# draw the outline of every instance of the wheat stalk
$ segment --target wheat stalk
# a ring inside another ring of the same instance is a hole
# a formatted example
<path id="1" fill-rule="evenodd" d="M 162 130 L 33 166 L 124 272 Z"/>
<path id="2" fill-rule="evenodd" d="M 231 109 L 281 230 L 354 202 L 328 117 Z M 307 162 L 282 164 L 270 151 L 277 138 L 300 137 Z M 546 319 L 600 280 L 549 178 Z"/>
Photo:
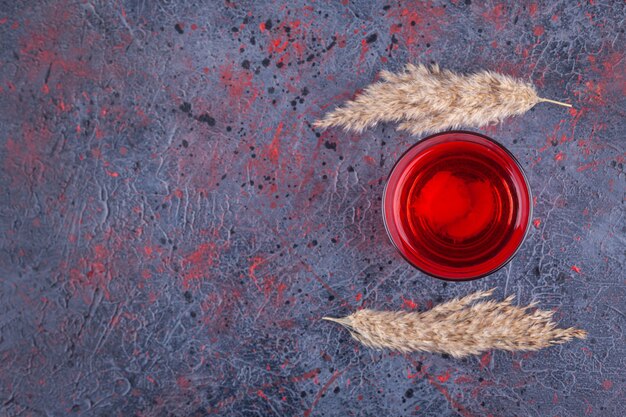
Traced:
<path id="1" fill-rule="evenodd" d="M 439 305 L 426 312 L 386 311 L 360 310 L 347 317 L 341 318 L 324 317 L 323 319 L 338 323 L 347 328 L 354 339 L 369 347 L 380 349 L 385 348 L 403 352 L 422 351 L 449 354 L 457 358 L 476 354 L 493 349 L 500 349 L 510 351 L 532 351 L 578 338 L 585 339 L 586 331 L 574 328 L 561 329 L 552 321 L 553 311 L 537 310 L 529 311 L 536 303 L 524 307 L 512 306 L 513 295 L 498 303 L 494 300 L 475 302 L 493 294 L 493 290 L 481 291 Z"/>
<path id="2" fill-rule="evenodd" d="M 369 86 L 353 100 L 347 102 L 313 124 L 317 127 L 322 128 L 337 126 L 349 131 L 361 132 L 365 129 L 373 127 L 380 122 L 401 122 L 398 128 L 416 135 L 426 133 L 458 128 L 462 126 L 477 127 L 497 123 L 510 116 L 523 114 L 540 102 L 547 102 L 571 108 L 570 104 L 539 97 L 535 88 L 532 84 L 509 76 L 489 71 L 483 71 L 468 75 L 461 75 L 449 70 L 441 70 L 436 64 L 430 67 L 408 64 L 403 72 L 396 74 L 384 70 L 380 74 L 382 81 Z"/>

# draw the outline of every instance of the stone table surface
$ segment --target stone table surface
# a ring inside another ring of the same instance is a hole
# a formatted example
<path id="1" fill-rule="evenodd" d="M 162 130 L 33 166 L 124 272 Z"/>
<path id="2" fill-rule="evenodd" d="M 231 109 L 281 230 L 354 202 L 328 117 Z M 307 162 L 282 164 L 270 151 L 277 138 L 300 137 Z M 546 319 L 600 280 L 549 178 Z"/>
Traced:
<path id="1" fill-rule="evenodd" d="M 524 2 L 470 1 L 333 1 L 1 0 L 0 11 L 0 416 L 560 416 L 626 416 L 626 321 L 626 141 L 626 3 L 617 0 Z M 393 125 L 383 125 L 359 135 L 313 129 L 311 123 L 373 81 L 381 69 L 400 70 L 406 62 L 433 62 L 464 73 L 488 68 L 533 81 L 543 96 L 573 103 L 573 110 L 541 103 L 526 115 L 480 130 L 508 147 L 524 166 L 535 197 L 532 230 L 513 262 L 487 278 L 465 284 L 432 279 L 410 267 L 389 243 L 381 217 L 381 197 L 386 177 L 397 158 L 419 138 L 396 132 Z M 424 310 L 441 301 L 495 286 L 497 299 L 513 293 L 521 304 L 536 300 L 542 308 L 554 309 L 560 325 L 586 328 L 590 338 L 532 353 L 493 352 L 461 360 L 435 354 L 400 354 L 363 349 L 343 329 L 319 319 L 325 315 L 345 315 L 359 308 Z"/>

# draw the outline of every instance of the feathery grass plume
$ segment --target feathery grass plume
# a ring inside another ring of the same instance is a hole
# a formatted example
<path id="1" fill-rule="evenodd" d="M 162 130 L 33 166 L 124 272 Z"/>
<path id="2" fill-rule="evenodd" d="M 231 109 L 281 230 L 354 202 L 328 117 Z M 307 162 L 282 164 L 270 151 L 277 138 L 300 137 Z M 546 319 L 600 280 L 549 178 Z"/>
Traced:
<path id="1" fill-rule="evenodd" d="M 349 131 L 361 132 L 381 122 L 401 122 L 398 128 L 416 135 L 457 128 L 462 126 L 479 127 L 497 123 L 510 116 L 523 114 L 541 101 L 571 107 L 569 104 L 539 97 L 533 84 L 509 76 L 489 71 L 483 71 L 468 75 L 461 75 L 449 70 L 442 70 L 436 65 L 429 66 L 408 64 L 403 72 L 396 74 L 384 70 L 380 74 L 382 81 L 369 86 L 353 100 L 347 102 L 313 124 L 317 127 L 322 128 L 337 126 Z"/>
<path id="2" fill-rule="evenodd" d="M 574 328 L 556 328 L 556 324 L 552 321 L 553 312 L 542 310 L 528 311 L 537 305 L 533 303 L 525 307 L 512 306 L 513 294 L 500 302 L 491 300 L 476 302 L 493 294 L 492 289 L 488 291 L 479 291 L 462 298 L 457 298 L 436 306 L 427 312 L 386 311 L 360 310 L 344 318 L 322 318 L 340 324 L 348 329 L 354 339 L 369 347 L 380 349 L 386 348 L 403 352 L 421 351 L 437 353 L 446 353 L 456 358 L 478 354 L 493 349 L 512 351 L 532 351 L 558 344 L 564 343 L 576 338 L 584 339 L 587 333 L 583 330 Z"/>

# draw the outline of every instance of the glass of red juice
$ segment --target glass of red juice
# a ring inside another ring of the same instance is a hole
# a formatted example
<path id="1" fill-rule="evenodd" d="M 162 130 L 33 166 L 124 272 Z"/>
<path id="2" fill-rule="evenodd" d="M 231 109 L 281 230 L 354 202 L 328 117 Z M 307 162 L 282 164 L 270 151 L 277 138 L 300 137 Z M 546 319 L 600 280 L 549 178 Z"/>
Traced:
<path id="1" fill-rule="evenodd" d="M 516 253 L 526 236 L 532 216 L 531 192 L 523 170 L 512 154 L 502 146 L 484 135 L 462 131 L 452 131 L 430 136 L 414 145 L 401 157 L 392 170 L 384 190 L 383 217 L 389 237 L 404 258 L 416 268 L 433 277 L 449 280 L 469 280 L 483 277 L 496 271 L 507 263 Z"/>

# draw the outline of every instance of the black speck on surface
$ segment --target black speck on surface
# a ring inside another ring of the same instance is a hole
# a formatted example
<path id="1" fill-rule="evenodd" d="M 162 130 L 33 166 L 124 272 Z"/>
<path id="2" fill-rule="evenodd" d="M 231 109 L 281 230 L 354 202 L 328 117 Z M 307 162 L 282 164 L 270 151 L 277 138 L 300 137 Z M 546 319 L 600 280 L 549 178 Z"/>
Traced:
<path id="1" fill-rule="evenodd" d="M 179 107 L 180 110 L 185 113 L 191 113 L 192 107 L 190 103 L 188 102 L 183 102 Z"/>
<path id="2" fill-rule="evenodd" d="M 378 34 L 376 33 L 372 33 L 374 34 L 370 34 L 366 39 L 366 42 L 369 44 L 374 43 L 378 38 Z"/>
<path id="3" fill-rule="evenodd" d="M 216 120 L 212 117 L 206 113 L 204 113 L 197 118 L 198 121 L 208 124 L 210 126 L 215 126 L 216 122 Z"/>
<path id="4" fill-rule="evenodd" d="M 183 26 L 179 23 L 176 23 L 174 27 L 175 29 L 179 34 L 183 34 L 184 32 Z"/>

